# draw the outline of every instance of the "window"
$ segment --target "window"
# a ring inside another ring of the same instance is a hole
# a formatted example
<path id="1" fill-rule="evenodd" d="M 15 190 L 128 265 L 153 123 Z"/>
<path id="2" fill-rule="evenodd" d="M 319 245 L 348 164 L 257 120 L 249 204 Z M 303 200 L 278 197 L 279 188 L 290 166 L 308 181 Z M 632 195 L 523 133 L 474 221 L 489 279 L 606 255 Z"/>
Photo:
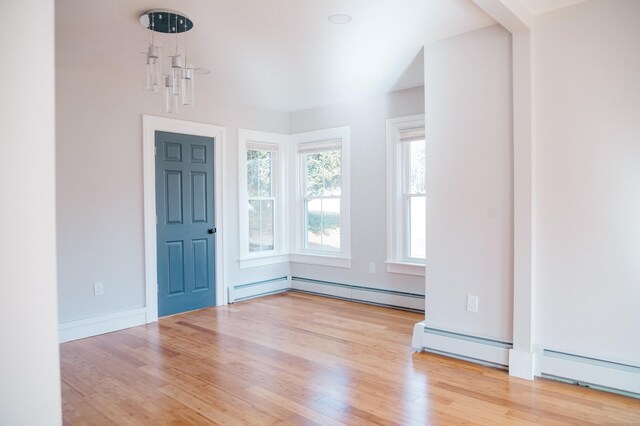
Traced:
<path id="1" fill-rule="evenodd" d="M 286 260 L 284 213 L 285 205 L 284 194 L 287 136 L 269 133 L 240 129 L 238 134 L 239 144 L 239 164 L 240 204 L 239 208 L 240 246 L 240 257 L 241 267 L 257 266 Z"/>
<path id="2" fill-rule="evenodd" d="M 424 276 L 426 230 L 425 161 L 425 140 L 424 115 L 418 115 L 387 120 L 387 161 L 388 199 L 388 248 L 387 271 Z"/>
<path id="3" fill-rule="evenodd" d="M 273 164 L 277 159 L 277 147 L 268 145 L 251 143 L 247 145 L 246 153 L 247 165 L 248 221 L 248 249 L 250 253 L 266 251 L 273 251 L 275 247 L 274 239 L 275 197 L 273 185 Z"/>
<path id="4" fill-rule="evenodd" d="M 350 246 L 349 235 L 349 137 L 349 127 L 341 127 L 293 135 L 293 139 L 297 158 L 296 173 L 298 180 L 295 197 L 296 203 L 295 209 L 297 221 L 294 261 L 316 263 L 333 266 L 349 267 Z M 343 258 L 335 261 L 327 260 L 329 258 Z"/>
<path id="5" fill-rule="evenodd" d="M 333 141 L 322 144 L 309 144 L 313 146 L 300 145 L 299 151 L 301 158 L 303 173 L 304 225 L 304 249 L 331 252 L 339 252 L 341 247 L 340 239 L 341 235 L 340 205 L 341 201 L 341 150 L 340 141 Z"/>

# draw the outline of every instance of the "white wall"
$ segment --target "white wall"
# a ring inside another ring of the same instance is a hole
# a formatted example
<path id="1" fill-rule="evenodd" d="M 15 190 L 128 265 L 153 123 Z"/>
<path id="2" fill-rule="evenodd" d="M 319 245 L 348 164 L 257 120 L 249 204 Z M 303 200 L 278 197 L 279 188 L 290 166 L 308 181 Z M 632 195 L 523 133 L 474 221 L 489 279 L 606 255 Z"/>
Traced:
<path id="1" fill-rule="evenodd" d="M 61 323 L 144 307 L 143 206 L 142 153 L 142 114 L 162 115 L 161 96 L 143 93 L 141 83 L 142 67 L 133 67 L 128 79 L 110 80 L 108 70 L 101 74 L 90 74 L 74 70 L 83 64 L 57 63 L 57 145 L 57 199 L 59 309 Z M 288 113 L 249 108 L 199 97 L 195 109 L 179 113 L 175 118 L 216 124 L 227 128 L 223 162 L 224 184 L 224 219 L 227 283 L 231 285 L 246 283 L 288 275 L 288 263 L 240 270 L 238 266 L 237 127 L 282 133 L 289 133 L 289 118 Z M 93 283 L 97 281 L 104 282 L 104 296 L 93 296 Z M 57 44 L 57 49 L 65 49 L 64 45 Z M 210 75 L 201 78 L 216 78 Z"/>
<path id="2" fill-rule="evenodd" d="M 54 1 L 38 1 L 0 2 L 0 16 L 11 17 L 0 26 L 0 48 L 5 58 L 10 58 L 10 64 L 4 62 L 0 70 L 0 80 L 4 83 L 0 104 L 2 120 L 0 131 L 0 230 L 2 241 L 0 248 L 0 268 L 2 275 L 0 286 L 0 412 L 0 425 L 52 425 L 61 424 L 59 357 L 57 337 L 55 227 L 54 89 Z M 29 23 L 27 32 L 23 26 L 25 22 Z"/>
<path id="3" fill-rule="evenodd" d="M 434 328 L 507 341 L 512 339 L 513 251 L 513 176 L 511 36 L 505 29 L 497 25 L 425 46 L 425 109 L 427 136 L 427 228 L 426 325 Z M 466 312 L 466 295 L 479 296 L 479 313 Z"/>
<path id="4" fill-rule="evenodd" d="M 386 256 L 386 148 L 385 133 L 386 119 L 390 118 L 424 113 L 423 88 L 419 87 L 359 101 L 326 106 L 292 113 L 290 119 L 290 129 L 292 134 L 326 128 L 341 126 L 350 126 L 351 158 L 351 268 L 347 269 L 298 263 L 291 263 L 291 274 L 301 277 L 369 287 L 424 294 L 424 277 L 387 273 L 385 264 Z M 376 262 L 376 274 L 369 273 L 369 262 Z"/>
<path id="5" fill-rule="evenodd" d="M 601 1 L 588 2 L 536 17 L 534 37 L 535 55 L 536 161 L 535 172 L 537 213 L 536 226 L 536 315 L 537 341 L 541 347 L 623 363 L 640 364 L 640 174 L 640 2 L 633 0 Z"/>

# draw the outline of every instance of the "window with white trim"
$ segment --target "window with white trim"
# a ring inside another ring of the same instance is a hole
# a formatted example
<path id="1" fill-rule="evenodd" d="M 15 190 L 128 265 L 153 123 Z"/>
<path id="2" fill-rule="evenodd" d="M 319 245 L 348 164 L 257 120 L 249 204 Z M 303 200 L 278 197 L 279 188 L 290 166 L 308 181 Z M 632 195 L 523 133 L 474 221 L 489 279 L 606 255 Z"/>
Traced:
<path id="1" fill-rule="evenodd" d="M 297 222 L 296 243 L 297 253 L 304 255 L 348 258 L 350 254 L 349 179 L 349 137 L 349 127 L 341 127 L 293 135 L 297 162 L 297 172 L 298 180 L 295 211 Z M 300 260 L 299 256 L 297 261 L 309 261 L 314 264 L 313 259 Z"/>
<path id="2" fill-rule="evenodd" d="M 387 158 L 388 210 L 388 252 L 387 271 L 419 275 L 424 275 L 426 230 L 425 153 L 425 137 L 424 114 L 387 120 Z"/>
<path id="3" fill-rule="evenodd" d="M 303 175 L 302 181 L 304 212 L 304 250 L 331 252 L 341 252 L 341 185 L 342 167 L 341 144 L 340 140 L 329 141 L 303 144 L 298 146 L 298 152 L 300 156 Z"/>
<path id="4" fill-rule="evenodd" d="M 239 137 L 239 164 L 240 204 L 239 208 L 240 246 L 240 257 L 241 263 L 246 260 L 284 255 L 286 253 L 284 216 L 285 202 L 285 182 L 284 178 L 287 140 L 287 136 L 263 132 L 240 129 L 238 133 Z M 260 263 L 250 262 L 246 266 L 257 266 L 261 264 L 274 263 L 261 261 Z"/>

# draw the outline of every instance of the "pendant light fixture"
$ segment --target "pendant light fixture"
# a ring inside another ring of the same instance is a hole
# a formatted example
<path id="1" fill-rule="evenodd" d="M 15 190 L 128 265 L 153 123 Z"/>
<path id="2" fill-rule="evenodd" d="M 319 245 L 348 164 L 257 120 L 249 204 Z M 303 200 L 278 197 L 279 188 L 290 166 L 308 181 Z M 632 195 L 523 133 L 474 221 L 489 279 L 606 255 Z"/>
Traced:
<path id="1" fill-rule="evenodd" d="M 193 28 L 193 23 L 187 15 L 179 11 L 167 9 L 154 9 L 144 12 L 140 17 L 140 23 L 150 31 L 150 40 L 146 51 L 145 78 L 144 89 L 149 92 L 159 92 L 162 88 L 163 95 L 164 111 L 168 113 L 177 113 L 180 106 L 189 107 L 194 104 L 195 84 L 195 76 L 196 72 L 203 74 L 208 73 L 206 69 L 196 68 L 188 63 L 187 50 L 187 38 L 186 33 Z M 167 71 L 162 69 L 162 46 L 156 41 L 155 32 L 167 34 L 167 45 L 169 64 Z M 182 44 L 178 39 L 182 37 Z"/>

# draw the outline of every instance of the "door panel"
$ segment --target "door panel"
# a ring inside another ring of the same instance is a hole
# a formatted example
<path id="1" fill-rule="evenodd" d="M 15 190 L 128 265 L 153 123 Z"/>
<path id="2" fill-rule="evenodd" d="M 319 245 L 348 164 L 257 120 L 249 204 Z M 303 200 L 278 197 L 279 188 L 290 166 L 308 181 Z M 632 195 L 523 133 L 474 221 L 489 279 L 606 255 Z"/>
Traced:
<path id="1" fill-rule="evenodd" d="M 215 305 L 215 234 L 208 234 L 209 229 L 215 228 L 213 201 L 214 176 L 213 139 L 204 137 L 162 132 L 156 132 L 156 210 L 158 218 L 157 227 L 158 277 L 158 305 L 159 317 Z"/>

